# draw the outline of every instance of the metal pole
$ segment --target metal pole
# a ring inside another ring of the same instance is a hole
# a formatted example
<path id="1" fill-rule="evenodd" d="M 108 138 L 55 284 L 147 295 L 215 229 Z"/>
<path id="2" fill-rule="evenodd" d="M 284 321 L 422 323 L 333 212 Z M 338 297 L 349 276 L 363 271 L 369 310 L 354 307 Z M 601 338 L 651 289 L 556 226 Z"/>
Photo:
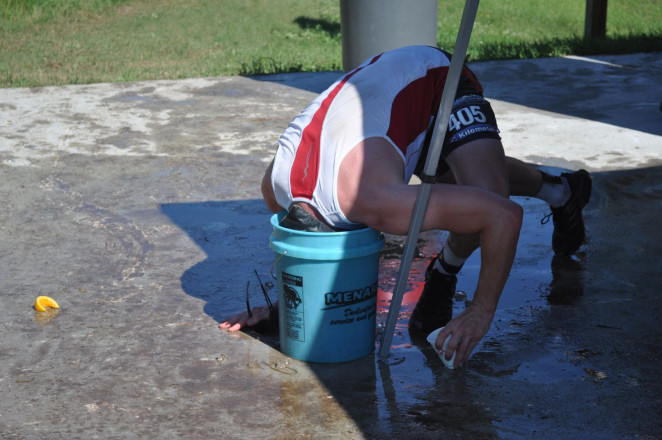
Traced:
<path id="1" fill-rule="evenodd" d="M 451 61 L 438 112 L 431 142 L 424 168 L 425 177 L 434 177 L 444 141 L 453 104 L 465 58 L 479 3 L 479 0 L 466 0 L 464 9 Z M 413 258 L 414 251 L 429 198 L 432 183 L 427 179 L 420 186 L 411 221 L 395 288 L 393 293 L 379 352 L 379 356 L 382 360 L 388 357 L 399 312 Z"/>
<path id="2" fill-rule="evenodd" d="M 348 73 L 366 60 L 380 53 L 401 47 L 413 45 L 422 45 L 435 46 L 437 42 L 437 22 L 438 0 L 340 0 L 340 7 L 343 69 Z"/>
<path id="3" fill-rule="evenodd" d="M 608 0 L 586 0 L 585 25 L 585 39 L 590 39 L 604 37 L 606 33 L 607 9 Z"/>

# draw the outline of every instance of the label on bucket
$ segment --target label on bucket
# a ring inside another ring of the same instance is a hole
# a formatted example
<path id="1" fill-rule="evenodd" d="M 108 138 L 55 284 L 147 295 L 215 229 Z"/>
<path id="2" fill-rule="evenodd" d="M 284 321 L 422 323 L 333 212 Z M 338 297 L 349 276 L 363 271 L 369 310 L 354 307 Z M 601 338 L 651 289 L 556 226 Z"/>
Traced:
<path id="1" fill-rule="evenodd" d="M 376 304 L 372 302 L 365 306 L 365 302 L 377 297 L 377 282 L 363 288 L 355 289 L 347 291 L 331 292 L 325 294 L 325 303 L 326 307 L 322 310 L 343 309 L 341 314 L 336 314 L 334 319 L 329 322 L 330 325 L 350 325 L 364 320 L 370 318 L 375 315 L 376 309 Z"/>
<path id="2" fill-rule="evenodd" d="M 343 291 L 325 293 L 325 310 L 330 309 L 346 307 L 361 303 L 377 296 L 377 284 L 376 282 L 362 288 Z"/>
<path id="3" fill-rule="evenodd" d="M 282 272 L 282 278 L 284 293 L 284 297 L 286 316 L 286 334 L 287 338 L 303 342 L 305 341 L 304 323 L 303 290 L 303 277 Z"/>

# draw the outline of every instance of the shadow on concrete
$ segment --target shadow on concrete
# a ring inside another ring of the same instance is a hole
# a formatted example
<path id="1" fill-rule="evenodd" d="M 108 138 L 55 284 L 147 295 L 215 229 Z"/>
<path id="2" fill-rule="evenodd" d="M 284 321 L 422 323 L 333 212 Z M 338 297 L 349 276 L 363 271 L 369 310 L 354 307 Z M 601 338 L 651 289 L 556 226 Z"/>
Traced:
<path id="1" fill-rule="evenodd" d="M 357 361 L 340 364 L 306 364 L 368 439 L 388 435 L 395 438 L 452 438 L 465 435 L 475 439 L 521 438 L 536 434 L 537 438 L 621 438 L 625 435 L 653 435 L 659 427 L 655 415 L 661 408 L 656 395 L 661 392 L 654 359 L 659 359 L 662 336 L 658 325 L 662 317 L 662 305 L 655 282 L 662 274 L 657 256 L 662 252 L 662 237 L 658 227 L 662 209 L 662 167 L 594 173 L 594 195 L 585 212 L 589 242 L 575 258 L 552 258 L 549 242 L 551 225 L 539 225 L 545 206 L 534 200 L 520 199 L 527 211 L 516 262 L 490 332 L 466 369 L 447 371 L 427 344 L 411 338 L 406 329 L 407 317 L 416 298 L 403 307 L 394 338 L 392 354 L 403 361 L 385 365 L 373 354 Z M 254 280 L 253 268 L 267 281 L 273 257 L 267 245 L 270 232 L 269 215 L 261 200 L 166 204 L 160 209 L 204 251 L 206 258 L 190 267 L 180 278 L 185 293 L 205 301 L 204 312 L 218 321 L 245 308 L 244 299 L 246 280 Z M 392 255 L 381 261 L 380 285 L 395 277 L 397 268 Z M 413 278 L 421 278 L 428 259 L 417 257 L 412 267 Z M 423 253 L 429 256 L 440 243 L 434 236 L 423 244 Z M 472 284 L 476 267 L 468 261 L 464 286 Z M 278 347 L 278 335 L 266 338 L 248 333 L 272 347 Z M 250 293 L 255 305 L 263 305 L 257 282 Z M 383 323 L 388 302 L 381 298 L 377 321 Z M 455 303 L 455 314 L 466 306 L 462 298 Z M 421 283 L 412 283 L 412 289 L 420 291 Z M 270 293 L 273 301 L 277 296 L 274 288 Z M 599 405 L 585 403 L 599 400 Z"/>
<path id="2" fill-rule="evenodd" d="M 246 309 L 246 285 L 250 280 L 249 298 L 253 306 L 264 305 L 264 299 L 253 270 L 257 270 L 264 282 L 271 280 L 269 269 L 273 260 L 273 252 L 267 247 L 271 227 L 269 223 L 270 213 L 262 200 L 244 200 L 242 201 L 213 201 L 198 203 L 187 203 L 165 204 L 161 206 L 161 212 L 188 234 L 191 239 L 205 254 L 206 258 L 191 267 L 182 274 L 181 283 L 183 290 L 189 295 L 205 301 L 204 312 L 218 322 Z M 270 294 L 272 301 L 277 301 L 275 289 Z"/>
<path id="3" fill-rule="evenodd" d="M 321 93 L 343 75 L 343 71 L 330 71 L 328 72 L 310 72 L 263 75 L 248 76 L 248 78 L 258 81 L 272 82 L 278 84 L 303 90 L 317 94 Z"/>
<path id="4" fill-rule="evenodd" d="M 597 56 L 550 58 L 531 60 L 514 60 L 470 63 L 471 67 L 485 86 L 485 92 L 488 99 L 494 99 L 546 111 L 600 122 L 657 135 L 662 135 L 662 114 L 659 109 L 662 98 L 662 62 L 658 52 L 628 56 Z M 511 87 L 514 80 L 519 87 Z M 660 123 L 650 123 L 656 120 Z"/>
<path id="5" fill-rule="evenodd" d="M 487 100 L 499 100 L 536 109 L 600 122 L 662 136 L 662 114 L 660 107 L 662 100 L 662 58 L 657 52 L 630 56 L 596 56 L 496 61 L 468 63 L 469 67 L 475 72 L 485 89 Z M 339 71 L 333 72 L 281 74 L 252 76 L 254 80 L 272 82 L 320 94 L 344 73 Z M 656 120 L 660 123 L 650 123 Z"/>
<path id="6" fill-rule="evenodd" d="M 407 363 L 391 366 L 378 362 L 374 354 L 352 362 L 337 364 L 307 363 L 308 368 L 313 372 L 332 396 L 344 409 L 365 436 L 369 438 L 380 436 L 387 432 L 398 438 L 414 432 L 416 438 L 435 438 L 441 432 L 451 432 L 461 425 L 467 425 L 465 417 L 474 414 L 466 432 L 491 432 L 489 416 L 481 415 L 480 405 L 476 406 L 470 398 L 459 400 L 449 397 L 468 394 L 466 378 L 447 382 L 449 375 L 437 361 L 431 347 L 423 345 L 407 354 Z M 206 257 L 186 270 L 181 277 L 182 288 L 187 294 L 204 301 L 204 312 L 218 322 L 245 309 L 245 282 L 251 280 L 250 296 L 252 305 L 265 305 L 252 271 L 256 268 L 264 280 L 271 280 L 270 269 L 274 254 L 268 249 L 268 239 L 271 229 L 269 222 L 270 214 L 261 200 L 163 204 L 160 211 L 186 233 L 204 253 Z M 386 263 L 389 267 L 382 268 L 383 276 L 393 278 L 398 246 L 397 241 L 389 247 Z M 276 349 L 280 346 L 277 334 L 259 334 L 249 329 L 245 333 Z M 269 292 L 272 301 L 277 301 L 277 293 L 275 288 Z M 389 305 L 382 300 L 381 308 L 384 315 Z M 427 264 L 426 258 L 417 258 L 417 265 Z M 421 376 L 416 370 L 422 367 L 427 370 Z M 417 283 L 418 291 L 414 295 L 420 295 L 421 284 Z M 411 349 L 412 345 L 408 340 L 403 343 Z M 413 429 L 412 422 L 420 427 Z M 433 406 L 429 407 L 428 398 Z"/>

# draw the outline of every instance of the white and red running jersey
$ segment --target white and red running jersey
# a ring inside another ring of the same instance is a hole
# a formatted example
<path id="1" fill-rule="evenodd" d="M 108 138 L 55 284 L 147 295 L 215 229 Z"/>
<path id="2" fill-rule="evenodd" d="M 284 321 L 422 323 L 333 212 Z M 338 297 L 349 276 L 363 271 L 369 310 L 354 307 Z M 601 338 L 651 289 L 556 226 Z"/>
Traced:
<path id="1" fill-rule="evenodd" d="M 436 48 L 425 46 L 413 46 L 390 51 L 374 57 L 339 79 L 309 104 L 289 125 L 279 139 L 272 174 L 272 183 L 278 204 L 286 208 L 294 201 L 305 201 L 314 206 L 330 225 L 344 229 L 354 229 L 362 226 L 347 220 L 339 208 L 336 190 L 336 181 L 341 161 L 351 149 L 367 138 L 378 137 L 387 140 L 400 155 L 405 165 L 404 181 L 408 182 L 415 170 L 427 132 L 437 113 L 450 62 L 449 55 Z M 461 96 L 463 86 L 469 87 L 473 93 L 482 93 L 482 88 L 473 74 L 465 67 L 457 96 Z"/>

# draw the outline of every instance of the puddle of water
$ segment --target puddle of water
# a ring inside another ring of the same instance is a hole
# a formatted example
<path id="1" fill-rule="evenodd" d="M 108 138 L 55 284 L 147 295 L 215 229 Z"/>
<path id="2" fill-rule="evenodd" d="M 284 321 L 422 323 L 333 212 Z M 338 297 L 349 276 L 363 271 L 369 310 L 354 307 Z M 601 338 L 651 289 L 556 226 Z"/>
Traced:
<path id="1" fill-rule="evenodd" d="M 578 366 L 565 361 L 561 355 L 557 353 L 551 353 L 529 362 L 524 362 L 518 366 L 518 369 L 509 377 L 516 380 L 522 380 L 537 383 L 552 383 L 567 380 L 573 380 L 586 375 L 584 367 Z"/>

